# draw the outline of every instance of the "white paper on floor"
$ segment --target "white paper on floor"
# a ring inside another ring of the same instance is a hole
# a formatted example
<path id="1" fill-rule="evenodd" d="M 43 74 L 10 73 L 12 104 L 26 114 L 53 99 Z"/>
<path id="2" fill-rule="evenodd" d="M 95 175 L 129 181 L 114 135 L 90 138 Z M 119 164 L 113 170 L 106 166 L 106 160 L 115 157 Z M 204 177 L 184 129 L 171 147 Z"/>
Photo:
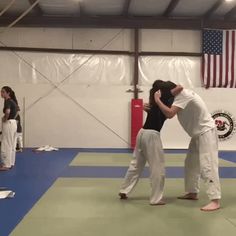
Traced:
<path id="1" fill-rule="evenodd" d="M 10 190 L 3 190 L 5 191 L 0 191 L 0 199 L 11 198 L 13 198 L 15 196 L 15 192 L 14 192 Z"/>
<path id="2" fill-rule="evenodd" d="M 60 149 L 50 146 L 51 145 L 46 145 L 35 149 L 35 151 L 57 151 Z"/>

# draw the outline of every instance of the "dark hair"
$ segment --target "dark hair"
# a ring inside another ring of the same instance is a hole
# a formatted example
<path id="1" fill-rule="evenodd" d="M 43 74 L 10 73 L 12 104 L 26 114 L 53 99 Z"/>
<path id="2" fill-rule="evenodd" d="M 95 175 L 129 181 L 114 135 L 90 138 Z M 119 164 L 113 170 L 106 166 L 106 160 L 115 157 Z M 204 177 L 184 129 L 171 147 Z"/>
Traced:
<path id="1" fill-rule="evenodd" d="M 170 81 L 166 81 L 162 83 L 162 86 L 161 90 L 162 94 L 162 99 L 164 100 L 168 99 L 167 100 L 172 97 L 174 96 L 171 94 L 171 90 L 175 88 L 177 85 L 174 83 Z"/>
<path id="2" fill-rule="evenodd" d="M 152 85 L 152 88 L 160 90 L 158 89 L 161 89 L 164 85 L 164 81 L 160 80 L 155 80 Z"/>
<path id="3" fill-rule="evenodd" d="M 149 99 L 149 103 L 151 106 L 156 105 L 154 97 L 155 92 L 159 90 L 161 90 L 162 94 L 161 99 L 164 103 L 167 103 L 168 100 L 174 96 L 171 94 L 171 90 L 177 86 L 176 84 L 170 81 L 155 80 L 150 91 Z"/>
<path id="4" fill-rule="evenodd" d="M 9 86 L 5 86 L 1 88 L 3 89 L 8 93 L 9 93 L 10 98 L 16 103 L 17 106 L 18 104 L 18 103 L 17 99 L 15 95 L 15 93 Z"/>

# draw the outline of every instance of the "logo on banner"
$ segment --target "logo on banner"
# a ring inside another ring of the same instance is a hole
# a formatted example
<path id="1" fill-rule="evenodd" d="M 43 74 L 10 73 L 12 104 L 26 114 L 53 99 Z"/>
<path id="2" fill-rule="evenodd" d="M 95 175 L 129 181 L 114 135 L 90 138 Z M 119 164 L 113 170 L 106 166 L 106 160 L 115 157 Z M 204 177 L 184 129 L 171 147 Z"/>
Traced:
<path id="1" fill-rule="evenodd" d="M 213 112 L 212 116 L 215 122 L 217 128 L 219 140 L 222 141 L 226 140 L 232 137 L 236 130 L 236 121 L 234 117 L 228 112 L 226 111 L 221 110 Z"/>

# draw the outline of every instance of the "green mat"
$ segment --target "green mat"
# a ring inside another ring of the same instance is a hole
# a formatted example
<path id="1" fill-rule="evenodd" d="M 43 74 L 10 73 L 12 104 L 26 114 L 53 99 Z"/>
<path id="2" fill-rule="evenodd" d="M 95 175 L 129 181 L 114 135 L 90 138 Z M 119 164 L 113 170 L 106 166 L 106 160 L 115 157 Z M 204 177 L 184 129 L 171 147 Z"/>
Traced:
<path id="1" fill-rule="evenodd" d="M 91 153 L 81 152 L 74 158 L 70 165 L 73 166 L 128 166 L 130 161 L 132 158 L 132 154 L 109 153 Z M 184 166 L 184 160 L 186 155 L 184 154 L 165 154 L 166 164 L 166 166 L 173 166 L 180 167 Z M 224 167 L 236 167 L 236 163 L 235 163 L 221 159 L 219 159 L 219 166 Z"/>
<path id="2" fill-rule="evenodd" d="M 122 179 L 91 179 L 69 178 L 62 178 L 57 180 L 54 184 L 23 219 L 11 234 L 13 236 L 26 236 L 30 235 L 39 236 L 119 236 L 141 236 L 145 235 L 156 236 L 165 236 L 169 235 L 182 236 L 220 236 L 224 235 L 231 236 L 236 236 L 236 204 L 235 200 L 236 192 L 236 179 L 226 179 L 222 180 L 222 188 L 224 195 L 222 202 L 223 208 L 219 211 L 208 213 L 201 212 L 199 208 L 208 201 L 204 191 L 200 196 L 200 201 L 185 201 L 176 199 L 176 196 L 182 193 L 183 189 L 183 180 L 179 179 L 166 179 L 165 192 L 167 206 L 150 206 L 149 201 L 150 185 L 148 180 L 142 179 L 133 193 L 128 200 L 122 201 L 118 199 L 117 195 Z"/>

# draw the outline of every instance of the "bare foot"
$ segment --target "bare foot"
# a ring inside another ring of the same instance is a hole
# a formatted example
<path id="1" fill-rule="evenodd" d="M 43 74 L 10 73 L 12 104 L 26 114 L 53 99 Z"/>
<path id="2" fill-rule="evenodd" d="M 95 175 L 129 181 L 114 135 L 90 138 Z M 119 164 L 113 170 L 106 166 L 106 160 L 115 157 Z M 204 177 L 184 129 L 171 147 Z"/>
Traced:
<path id="1" fill-rule="evenodd" d="M 203 211 L 214 211 L 220 209 L 220 203 L 218 199 L 214 199 L 216 200 L 213 200 L 208 204 L 200 209 Z"/>
<path id="2" fill-rule="evenodd" d="M 6 171 L 10 169 L 10 168 L 2 166 L 0 167 L 0 171 Z"/>
<path id="3" fill-rule="evenodd" d="M 166 202 L 162 200 L 158 201 L 160 202 L 155 203 L 151 203 L 149 204 L 153 206 L 158 205 L 166 205 Z"/>
<path id="4" fill-rule="evenodd" d="M 123 200 L 128 199 L 127 195 L 124 193 L 120 193 L 117 195 L 119 195 L 121 200 Z"/>
<path id="5" fill-rule="evenodd" d="M 188 193 L 182 196 L 178 197 L 178 199 L 187 200 L 198 200 L 198 196 L 197 195 L 199 194 L 195 193 Z"/>

